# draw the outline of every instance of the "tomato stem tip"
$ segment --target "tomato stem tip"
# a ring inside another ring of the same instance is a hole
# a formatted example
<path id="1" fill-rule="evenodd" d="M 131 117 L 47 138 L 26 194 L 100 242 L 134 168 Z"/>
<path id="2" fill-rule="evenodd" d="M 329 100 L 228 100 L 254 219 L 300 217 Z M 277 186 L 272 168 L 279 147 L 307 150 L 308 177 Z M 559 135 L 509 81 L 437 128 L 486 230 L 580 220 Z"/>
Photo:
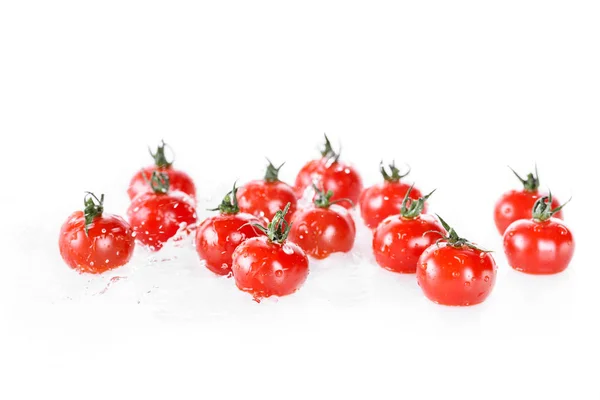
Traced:
<path id="1" fill-rule="evenodd" d="M 291 203 L 287 203 L 287 204 L 283 210 L 278 210 L 269 224 L 265 227 L 262 225 L 257 223 L 251 225 L 258 229 L 262 232 L 266 234 L 268 238 L 271 242 L 279 243 L 283 243 L 287 238 L 291 229 L 292 225 L 291 223 L 288 223 L 285 217 L 289 210 Z"/>
<path id="2" fill-rule="evenodd" d="M 100 200 L 94 193 L 87 191 L 84 197 L 84 207 L 85 229 L 85 233 L 87 237 L 89 229 L 95 218 L 101 216 L 104 210 L 104 194 L 101 193 Z"/>
<path id="3" fill-rule="evenodd" d="M 388 168 L 390 169 L 390 174 L 386 170 L 383 160 L 380 163 L 380 171 L 385 181 L 390 182 L 398 182 L 405 177 L 411 172 L 411 168 L 407 164 L 407 170 L 405 174 L 401 174 L 399 169 L 395 166 L 395 161 L 393 160 L 391 164 L 388 164 Z"/>
<path id="4" fill-rule="evenodd" d="M 535 165 L 535 173 L 528 173 L 527 178 L 523 179 L 518 173 L 509 166 L 509 168 L 519 180 L 520 180 L 524 187 L 524 190 L 531 192 L 534 192 L 538 190 L 540 183 L 537 165 Z"/>
<path id="5" fill-rule="evenodd" d="M 564 203 L 556 208 L 552 209 L 552 199 L 553 201 L 551 190 L 548 195 L 549 196 L 544 196 L 537 200 L 534 205 L 532 211 L 532 218 L 537 221 L 545 221 L 551 218 L 555 214 L 561 210 L 566 205 L 572 200 L 572 197 Z"/>
<path id="6" fill-rule="evenodd" d="M 163 141 L 165 140 L 161 140 L 161 143 L 157 147 L 156 151 L 154 153 L 149 147 L 148 149 L 150 154 L 154 160 L 156 167 L 166 168 L 170 167 L 174 163 L 174 158 L 170 161 L 167 160 L 165 152 L 165 148 L 169 148 L 172 154 L 173 152 L 172 148 Z"/>
<path id="7" fill-rule="evenodd" d="M 236 182 L 234 182 L 232 190 L 227 193 L 224 197 L 220 205 L 213 209 L 209 209 L 209 211 L 218 211 L 223 214 L 236 214 L 240 211 L 238 203 L 237 194 L 238 189 L 236 186 Z"/>

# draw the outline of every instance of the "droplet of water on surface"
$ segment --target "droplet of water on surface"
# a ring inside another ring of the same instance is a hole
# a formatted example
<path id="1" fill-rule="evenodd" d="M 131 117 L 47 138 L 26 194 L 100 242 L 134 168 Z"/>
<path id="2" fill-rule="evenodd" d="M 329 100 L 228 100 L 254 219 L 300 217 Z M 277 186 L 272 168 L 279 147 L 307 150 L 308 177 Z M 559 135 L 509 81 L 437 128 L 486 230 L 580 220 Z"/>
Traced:
<path id="1" fill-rule="evenodd" d="M 470 287 L 471 285 L 471 283 L 469 282 L 465 282 L 464 286 L 466 287 Z"/>
<path id="2" fill-rule="evenodd" d="M 452 271 L 452 276 L 456 278 L 457 278 L 461 275 L 460 274 L 458 271 L 454 271 L 453 273 Z"/>
<path id="3" fill-rule="evenodd" d="M 276 269 L 275 274 L 277 277 L 281 277 L 283 275 L 283 271 L 281 270 L 277 270 Z"/>
<path id="4" fill-rule="evenodd" d="M 489 276 L 485 276 L 484 279 L 485 282 L 489 282 L 490 278 Z"/>

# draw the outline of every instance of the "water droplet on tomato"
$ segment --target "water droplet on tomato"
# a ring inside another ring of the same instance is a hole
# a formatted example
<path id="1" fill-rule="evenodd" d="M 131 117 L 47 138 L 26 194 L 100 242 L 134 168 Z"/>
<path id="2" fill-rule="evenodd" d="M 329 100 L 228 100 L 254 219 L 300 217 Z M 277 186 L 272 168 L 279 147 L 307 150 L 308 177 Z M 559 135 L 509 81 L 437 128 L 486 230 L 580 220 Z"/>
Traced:
<path id="1" fill-rule="evenodd" d="M 283 275 L 283 271 L 281 270 L 276 270 L 275 273 L 276 277 L 282 277 Z"/>
<path id="2" fill-rule="evenodd" d="M 106 259 L 105 262 L 107 265 L 109 263 L 109 259 Z"/>
<path id="3" fill-rule="evenodd" d="M 464 285 L 466 287 L 470 287 L 471 285 L 471 283 L 469 282 L 465 282 Z"/>
<path id="4" fill-rule="evenodd" d="M 289 255 L 293 254 L 294 252 L 293 248 L 286 243 L 282 246 L 282 248 L 283 252 Z"/>
<path id="5" fill-rule="evenodd" d="M 427 263 L 422 263 L 420 266 L 422 270 L 426 271 L 427 269 Z"/>
<path id="6" fill-rule="evenodd" d="M 485 276 L 484 279 L 485 282 L 489 282 L 490 278 L 489 276 Z"/>
<path id="7" fill-rule="evenodd" d="M 458 278 L 460 275 L 460 273 L 458 271 L 454 271 L 453 273 L 452 271 L 452 275 L 454 278 Z"/>
<path id="8" fill-rule="evenodd" d="M 101 231 L 102 233 L 106 233 L 106 229 L 103 228 Z"/>

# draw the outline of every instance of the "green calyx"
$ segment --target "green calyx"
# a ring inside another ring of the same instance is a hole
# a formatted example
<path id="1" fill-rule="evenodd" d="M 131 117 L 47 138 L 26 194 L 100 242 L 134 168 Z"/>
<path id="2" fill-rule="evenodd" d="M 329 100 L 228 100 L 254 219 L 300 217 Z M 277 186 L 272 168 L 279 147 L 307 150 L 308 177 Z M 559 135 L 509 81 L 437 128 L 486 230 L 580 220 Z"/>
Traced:
<path id="1" fill-rule="evenodd" d="M 536 192 L 538 189 L 540 184 L 538 172 L 536 164 L 535 169 L 535 174 L 530 172 L 525 180 L 515 171 L 509 167 L 516 177 L 520 180 L 523 185 L 525 190 L 529 192 Z"/>
<path id="2" fill-rule="evenodd" d="M 332 160 L 333 162 L 337 162 L 341 154 L 341 148 L 339 149 L 337 153 L 333 148 L 330 141 L 327 136 L 328 135 L 324 134 L 325 142 L 324 146 L 322 150 L 320 150 L 321 154 L 322 157 L 328 160 Z"/>
<path id="3" fill-rule="evenodd" d="M 278 175 L 280 170 L 285 163 L 285 162 L 280 165 L 278 166 L 280 167 L 275 167 L 272 162 L 268 159 L 267 160 L 269 164 L 268 164 L 264 178 L 265 181 L 270 182 L 275 182 L 279 181 Z"/>
<path id="4" fill-rule="evenodd" d="M 90 226 L 96 217 L 101 216 L 104 210 L 103 201 L 104 203 L 104 194 L 101 195 L 99 200 L 94 194 L 90 192 L 86 192 L 84 199 L 84 207 L 85 229 L 85 233 L 87 237 L 88 231 Z"/>
<path id="5" fill-rule="evenodd" d="M 146 175 L 142 170 L 142 175 L 144 179 L 150 186 L 152 190 L 155 194 L 164 194 L 168 193 L 170 186 L 170 179 L 167 173 L 161 172 L 154 170 L 149 180 Z"/>
<path id="6" fill-rule="evenodd" d="M 466 247 L 486 253 L 492 252 L 481 248 L 464 238 L 461 238 L 453 228 L 449 226 L 449 224 L 438 215 L 436 214 L 440 222 L 444 228 L 447 232 L 447 234 L 437 231 L 429 231 L 425 233 L 431 232 L 439 234 L 441 237 L 436 243 L 437 245 L 441 241 L 445 241 L 451 246 L 457 248 Z"/>
<path id="7" fill-rule="evenodd" d="M 545 221 L 551 218 L 555 214 L 560 211 L 563 207 L 571 201 L 571 198 L 566 202 L 556 208 L 552 209 L 552 196 L 551 191 L 548 196 L 542 197 L 536 201 L 533 207 L 532 211 L 532 215 L 533 219 L 540 222 Z"/>
<path id="8" fill-rule="evenodd" d="M 326 193 L 324 189 L 322 190 L 315 184 L 313 184 L 313 188 L 315 191 L 315 197 L 313 201 L 316 207 L 321 208 L 328 208 L 332 205 L 344 201 L 349 201 L 353 206 L 353 202 L 349 199 L 346 198 L 338 199 L 332 201 L 331 199 L 335 193 L 330 189 Z"/>
<path id="9" fill-rule="evenodd" d="M 420 215 L 424 208 L 425 203 L 429 198 L 435 191 L 435 189 L 427 195 L 420 198 L 416 200 L 410 198 L 410 194 L 414 186 L 414 183 L 408 190 L 403 200 L 401 208 L 401 217 L 409 219 L 413 219 Z"/>
<path id="10" fill-rule="evenodd" d="M 382 160 L 380 163 L 380 171 L 383 177 L 386 182 L 398 182 L 409 174 L 411 170 L 409 166 L 405 174 L 401 174 L 399 169 L 395 165 L 395 161 L 388 165 L 389 169 L 390 169 L 390 173 L 388 174 Z"/>
<path id="11" fill-rule="evenodd" d="M 160 144 L 158 145 L 156 151 L 153 153 L 151 149 L 148 149 L 150 154 L 153 158 L 156 166 L 162 168 L 168 168 L 173 164 L 174 160 L 169 162 L 166 157 L 165 152 L 165 148 L 169 147 L 168 148 L 172 150 L 162 139 Z"/>
<path id="12" fill-rule="evenodd" d="M 291 203 L 287 203 L 284 209 L 277 211 L 270 223 L 265 227 L 259 224 L 251 224 L 256 228 L 266 234 L 268 238 L 271 242 L 279 243 L 283 243 L 287 238 L 291 229 L 292 225 L 286 221 L 285 217 L 289 210 Z"/>
<path id="13" fill-rule="evenodd" d="M 213 209 L 209 209 L 209 211 L 218 211 L 223 214 L 236 214 L 240 211 L 237 198 L 237 193 L 238 189 L 235 182 L 234 182 L 232 190 L 225 195 L 220 205 Z"/>

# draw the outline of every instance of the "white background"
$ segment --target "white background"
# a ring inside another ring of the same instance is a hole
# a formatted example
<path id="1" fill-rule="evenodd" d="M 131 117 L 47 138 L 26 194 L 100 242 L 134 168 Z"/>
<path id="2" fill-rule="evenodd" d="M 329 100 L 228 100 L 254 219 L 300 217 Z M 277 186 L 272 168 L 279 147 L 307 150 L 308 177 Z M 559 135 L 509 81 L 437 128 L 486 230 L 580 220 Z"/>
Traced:
<path id="1" fill-rule="evenodd" d="M 1 398 L 171 398 L 315 398 L 598 399 L 599 317 L 597 238 L 597 145 L 591 143 L 599 131 L 600 81 L 600 15 L 596 1 L 550 1 L 304 2 L 9 1 L 0 2 L 0 129 L 2 148 L 0 336 Z M 377 165 L 382 158 L 412 165 L 411 178 L 425 191 L 437 188 L 430 207 L 451 222 L 460 234 L 495 250 L 499 271 L 495 290 L 482 306 L 450 309 L 427 301 L 411 276 L 394 275 L 374 265 L 367 232 L 361 228 L 354 253 L 314 264 L 305 286 L 292 297 L 256 304 L 229 279 L 212 277 L 200 264 L 190 246 L 152 257 L 138 248 L 131 265 L 103 277 L 78 276 L 63 264 L 57 249 L 58 229 L 69 213 L 81 207 L 84 189 L 106 193 L 107 210 L 123 214 L 127 206 L 126 186 L 132 173 L 150 161 L 145 149 L 163 137 L 177 150 L 176 165 L 196 178 L 201 208 L 215 205 L 233 181 L 262 177 L 265 156 L 286 164 L 281 176 L 291 183 L 302 163 L 315 156 L 324 132 L 343 147 L 342 158 L 356 165 L 368 185 L 379 181 Z M 574 196 L 564 215 L 578 242 L 575 257 L 566 273 L 547 277 L 526 276 L 508 268 L 492 218 L 493 204 L 503 191 L 520 186 L 506 165 L 526 173 L 537 161 L 543 185 L 563 200 Z M 113 276 L 125 276 L 101 293 Z"/>

